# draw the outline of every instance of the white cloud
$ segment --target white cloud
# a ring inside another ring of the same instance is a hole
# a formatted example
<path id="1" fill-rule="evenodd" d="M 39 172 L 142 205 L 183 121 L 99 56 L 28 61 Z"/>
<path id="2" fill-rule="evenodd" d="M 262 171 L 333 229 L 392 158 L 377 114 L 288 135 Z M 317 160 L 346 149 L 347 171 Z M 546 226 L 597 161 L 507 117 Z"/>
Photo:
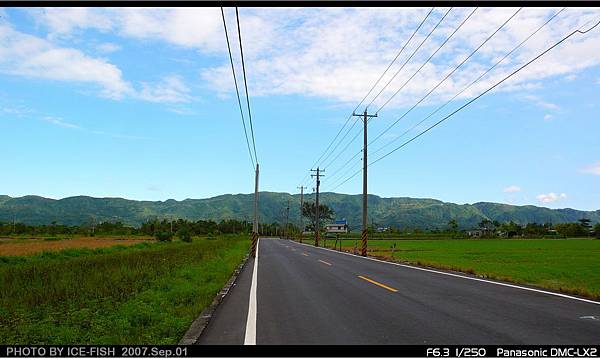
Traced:
<path id="1" fill-rule="evenodd" d="M 554 117 L 554 116 L 550 114 L 545 114 L 543 118 L 544 120 L 549 121 L 555 118 Z"/>
<path id="2" fill-rule="evenodd" d="M 521 190 L 520 186 L 512 185 L 503 189 L 504 192 L 507 193 L 511 193 L 520 192 Z"/>
<path id="3" fill-rule="evenodd" d="M 13 106 L 7 106 L 1 105 L 3 106 L 0 106 L 2 112 L 11 115 L 19 117 L 22 117 L 27 115 L 33 112 L 31 109 L 21 105 Z"/>
<path id="4" fill-rule="evenodd" d="M 49 29 L 51 37 L 60 36 L 70 36 L 72 32 L 76 30 L 90 28 L 102 31 L 109 31 L 112 27 L 112 22 L 107 11 L 102 9 L 80 8 L 68 8 L 52 8 L 34 9 L 30 10 L 32 17 L 39 23 L 44 25 Z"/>
<path id="5" fill-rule="evenodd" d="M 567 197 L 566 193 L 562 193 L 559 195 L 555 193 L 551 192 L 547 194 L 541 194 L 535 197 L 541 202 L 544 203 L 549 203 L 568 198 Z"/>
<path id="6" fill-rule="evenodd" d="M 147 101 L 165 103 L 172 103 L 187 102 L 191 101 L 190 90 L 179 76 L 167 76 L 157 83 L 142 83 L 142 87 L 138 94 L 138 97 Z"/>
<path id="7" fill-rule="evenodd" d="M 155 83 L 141 82 L 138 87 L 125 80 L 121 70 L 116 66 L 103 59 L 91 57 L 76 49 L 57 46 L 48 40 L 19 32 L 5 25 L 0 25 L 0 72 L 10 75 L 95 85 L 99 87 L 101 96 L 113 99 L 120 99 L 126 97 L 131 97 L 151 102 L 170 103 L 188 102 L 192 100 L 191 91 L 179 76 L 167 76 Z M 109 43 L 99 45 L 98 50 L 108 52 L 118 50 L 119 46 Z"/>
<path id="8" fill-rule="evenodd" d="M 41 118 L 41 120 L 60 127 L 72 129 L 82 129 L 81 127 L 75 124 L 67 122 L 60 118 L 51 116 L 46 116 Z"/>
<path id="9" fill-rule="evenodd" d="M 546 109 L 553 110 L 557 110 L 560 108 L 557 104 L 545 101 L 541 97 L 534 95 L 526 95 L 522 98 L 528 102 L 532 103 L 537 106 Z"/>
<path id="10" fill-rule="evenodd" d="M 600 162 L 597 162 L 582 169 L 583 174 L 584 173 L 600 176 Z"/>
<path id="11" fill-rule="evenodd" d="M 184 116 L 189 116 L 197 114 L 193 110 L 189 108 L 179 107 L 171 107 L 173 108 L 169 108 L 168 110 L 173 113 Z"/>
<path id="12" fill-rule="evenodd" d="M 96 47 L 98 51 L 102 53 L 107 54 L 117 51 L 121 49 L 121 46 L 118 45 L 113 43 L 103 43 L 101 44 L 100 44 Z"/>
<path id="13" fill-rule="evenodd" d="M 249 81 L 253 95 L 296 94 L 326 98 L 342 103 L 357 102 L 361 99 L 398 51 L 428 10 L 423 8 L 241 8 L 240 16 Z M 204 69 L 201 76 L 217 91 L 230 94 L 233 89 L 219 8 L 175 8 L 79 9 L 68 11 L 46 11 L 37 20 L 52 32 L 65 36 L 87 28 L 99 31 L 110 31 L 124 37 L 162 42 L 221 56 L 222 64 Z M 517 9 L 502 8 L 479 8 L 471 18 L 388 107 L 392 108 L 413 103 L 420 98 Z M 519 14 L 424 103 L 433 103 L 448 99 L 474 79 L 557 12 L 560 8 L 525 8 Z M 498 91 L 519 91 L 540 87 L 544 79 L 554 76 L 568 77 L 586 68 L 600 64 L 600 31 L 592 31 L 586 34 L 574 36 L 499 87 Z M 592 8 L 568 8 L 493 71 L 459 97 L 464 99 L 478 94 L 566 34 L 598 17 L 600 10 Z M 440 44 L 472 9 L 454 8 L 436 31 L 375 104 L 380 104 L 396 90 Z M 385 83 L 447 9 L 436 10 L 382 81 Z M 225 8 L 234 56 L 239 57 L 234 10 Z M 557 104 L 546 102 L 537 104 L 547 109 L 558 110 Z"/>
<path id="14" fill-rule="evenodd" d="M 565 80 L 569 81 L 573 81 L 577 79 L 578 78 L 577 75 L 573 74 L 571 75 L 569 75 L 565 76 Z"/>
<path id="15" fill-rule="evenodd" d="M 104 60 L 92 58 L 75 49 L 58 47 L 46 40 L 16 31 L 5 25 L 0 25 L 0 72 L 13 75 L 62 81 L 69 81 L 81 83 L 89 83 L 99 86 L 103 96 L 111 98 L 120 98 L 132 90 L 130 84 L 123 79 L 120 69 Z"/>

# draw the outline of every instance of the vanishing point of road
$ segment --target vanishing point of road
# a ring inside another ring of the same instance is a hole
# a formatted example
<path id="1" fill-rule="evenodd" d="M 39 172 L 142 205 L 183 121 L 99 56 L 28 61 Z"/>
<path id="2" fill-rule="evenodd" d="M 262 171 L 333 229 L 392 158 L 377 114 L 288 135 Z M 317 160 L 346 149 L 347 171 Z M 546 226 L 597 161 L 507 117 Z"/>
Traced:
<path id="1" fill-rule="evenodd" d="M 600 302 L 504 283 L 478 279 L 471 276 L 390 263 L 333 251 L 286 240 L 260 238 L 257 259 L 249 259 L 229 292 L 215 312 L 213 317 L 199 339 L 198 344 L 425 344 L 435 345 L 458 344 L 597 344 L 600 339 Z"/>

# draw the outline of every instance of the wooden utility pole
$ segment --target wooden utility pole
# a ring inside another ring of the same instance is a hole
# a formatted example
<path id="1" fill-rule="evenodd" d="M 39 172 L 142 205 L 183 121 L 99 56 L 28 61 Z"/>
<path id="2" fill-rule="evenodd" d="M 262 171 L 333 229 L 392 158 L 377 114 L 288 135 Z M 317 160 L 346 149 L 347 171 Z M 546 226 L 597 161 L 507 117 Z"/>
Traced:
<path id="1" fill-rule="evenodd" d="M 254 259 L 256 256 L 256 250 L 258 239 L 259 232 L 258 213 L 258 199 L 259 177 L 259 165 L 257 162 L 256 166 L 255 177 L 255 183 L 254 206 L 254 214 L 253 229 L 252 238 L 251 251 L 251 255 Z"/>
<path id="2" fill-rule="evenodd" d="M 285 230 L 285 234 L 284 234 L 286 239 L 289 239 L 289 215 L 290 205 L 289 207 L 290 202 L 288 198 L 288 202 L 286 210 L 286 221 Z"/>
<path id="3" fill-rule="evenodd" d="M 303 224 L 303 212 L 302 214 L 303 206 L 303 191 L 305 187 L 303 186 L 301 186 L 297 188 L 299 188 L 301 192 L 300 195 L 300 231 L 299 242 L 302 243 L 304 227 Z"/>
<path id="4" fill-rule="evenodd" d="M 368 234 L 368 219 L 367 214 L 368 210 L 367 199 L 368 194 L 367 189 L 367 169 L 368 165 L 367 156 L 367 148 L 368 140 L 367 131 L 368 119 L 372 117 L 377 117 L 377 114 L 372 115 L 368 115 L 366 108 L 363 114 L 357 114 L 353 113 L 353 116 L 363 117 L 363 135 L 364 139 L 363 150 L 363 197 L 362 220 L 362 231 L 361 236 L 362 240 L 361 245 L 361 256 L 367 256 Z"/>
<path id="5" fill-rule="evenodd" d="M 325 170 L 320 170 L 320 168 L 318 166 L 316 170 L 311 170 L 312 171 L 316 171 L 316 173 L 317 174 L 311 174 L 312 177 L 316 177 L 316 195 L 315 218 L 315 246 L 317 246 L 318 248 L 319 242 L 319 237 L 320 233 L 319 232 L 320 227 L 319 216 L 319 197 L 320 177 L 324 175 L 320 173 L 324 171 Z"/>

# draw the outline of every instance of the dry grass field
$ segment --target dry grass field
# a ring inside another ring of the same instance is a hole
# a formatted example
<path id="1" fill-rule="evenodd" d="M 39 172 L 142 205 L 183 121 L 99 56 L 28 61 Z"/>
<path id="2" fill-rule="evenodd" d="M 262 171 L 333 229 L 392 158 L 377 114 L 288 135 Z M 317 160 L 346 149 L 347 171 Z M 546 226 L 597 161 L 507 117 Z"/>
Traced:
<path id="1" fill-rule="evenodd" d="M 138 237 L 134 238 L 128 237 L 81 237 L 79 238 L 54 240 L 52 239 L 12 239 L 0 240 L 0 256 L 22 256 L 31 255 L 42 252 L 51 251 L 57 251 L 65 249 L 75 249 L 86 248 L 90 249 L 105 248 L 118 245 L 128 246 L 143 242 L 148 242 L 154 240 L 150 237 Z"/>

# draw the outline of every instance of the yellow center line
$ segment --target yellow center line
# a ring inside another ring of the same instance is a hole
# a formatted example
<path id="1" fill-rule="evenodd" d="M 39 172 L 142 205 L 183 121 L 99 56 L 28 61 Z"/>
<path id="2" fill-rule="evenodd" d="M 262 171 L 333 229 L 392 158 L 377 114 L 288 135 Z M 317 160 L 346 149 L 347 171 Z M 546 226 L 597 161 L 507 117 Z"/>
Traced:
<path id="1" fill-rule="evenodd" d="M 397 292 L 399 291 L 386 285 L 373 280 L 366 277 L 362 276 L 359 275 L 358 277 L 369 282 L 378 286 L 386 289 L 392 292 Z"/>
<path id="2" fill-rule="evenodd" d="M 302 255 L 306 256 L 310 256 L 308 254 L 304 253 L 302 253 Z"/>
<path id="3" fill-rule="evenodd" d="M 332 266 L 332 264 L 328 262 L 321 260 L 317 260 L 320 262 L 327 265 Z"/>

